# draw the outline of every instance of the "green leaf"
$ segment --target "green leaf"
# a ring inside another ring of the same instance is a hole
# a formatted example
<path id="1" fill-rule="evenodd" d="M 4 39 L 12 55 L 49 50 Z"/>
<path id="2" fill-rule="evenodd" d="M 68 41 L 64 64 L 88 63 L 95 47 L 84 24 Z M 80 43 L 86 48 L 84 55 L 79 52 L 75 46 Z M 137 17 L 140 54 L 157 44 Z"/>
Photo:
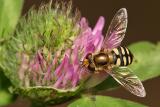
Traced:
<path id="1" fill-rule="evenodd" d="M 1 3 L 0 8 L 0 43 L 10 38 L 9 33 L 11 33 L 14 29 L 17 23 L 18 19 L 20 15 L 21 10 L 23 2 L 23 0 L 0 0 L 0 5 Z"/>
<path id="2" fill-rule="evenodd" d="M 2 69 L 0 69 L 0 106 L 4 106 L 12 102 L 13 98 L 13 95 L 8 92 L 8 89 L 11 85 L 10 81 L 8 80 L 2 71 Z"/>
<path id="3" fill-rule="evenodd" d="M 17 23 L 18 19 L 20 15 L 23 2 L 23 0 L 0 0 L 0 5 L 1 3 L 0 8 L 0 67 L 4 68 L 2 67 L 4 67 L 2 64 L 4 54 L 5 54 L 3 50 L 4 46 L 3 44 L 6 43 L 7 40 L 11 38 L 12 34 Z M 4 72 L 6 72 L 5 70 Z"/>
<path id="4" fill-rule="evenodd" d="M 0 90 L 4 89 L 2 90 L 8 89 L 9 86 L 11 86 L 11 82 L 10 81 L 4 74 L 1 68 L 0 69 Z"/>
<path id="5" fill-rule="evenodd" d="M 96 96 L 95 100 L 92 99 L 88 97 L 83 97 L 75 101 L 68 106 L 69 107 L 148 107 L 141 104 L 126 100 L 122 99 L 116 98 L 105 96 Z"/>
<path id="6" fill-rule="evenodd" d="M 8 42 L 10 39 L 12 35 L 13 37 L 14 29 L 18 21 L 19 15 L 20 17 L 23 1 L 24 0 L 0 0 L 0 67 L 4 69 L 5 76 L 6 74 L 7 76 L 7 70 L 5 69 L 4 68 L 3 62 L 7 60 L 4 60 L 4 56 L 7 57 L 8 57 L 8 53 L 7 55 L 4 51 L 5 45 L 8 45 Z M 13 58 L 13 52 L 10 52 L 10 53 Z M 10 73 L 9 75 L 13 75 L 13 72 L 12 74 Z"/>
<path id="7" fill-rule="evenodd" d="M 155 77 L 160 76 L 160 71 L 159 73 L 160 69 L 159 65 L 160 63 L 160 54 L 159 56 L 160 50 L 160 45 L 156 45 L 149 42 L 140 42 L 135 44 L 134 44 L 128 47 L 130 48 L 130 49 L 133 53 L 135 57 L 135 61 L 133 63 L 130 67 L 141 80 L 144 81 Z"/>
<path id="8" fill-rule="evenodd" d="M 152 43 L 145 41 L 141 42 L 138 42 L 133 44 L 128 47 L 130 49 L 134 56 L 134 59 L 133 64 L 132 64 L 128 67 L 131 68 L 136 75 L 143 81 L 159 76 L 160 76 L 160 66 L 159 68 L 160 60 L 160 54 L 159 56 L 160 50 L 160 43 L 159 43 L 156 45 Z M 96 90 L 110 90 L 118 87 L 119 86 L 116 82 L 112 77 L 110 77 L 108 78 L 100 84 L 95 87 Z"/>
<path id="9" fill-rule="evenodd" d="M 0 106 L 4 106 L 12 102 L 12 96 L 9 92 L 2 90 L 0 90 Z"/>

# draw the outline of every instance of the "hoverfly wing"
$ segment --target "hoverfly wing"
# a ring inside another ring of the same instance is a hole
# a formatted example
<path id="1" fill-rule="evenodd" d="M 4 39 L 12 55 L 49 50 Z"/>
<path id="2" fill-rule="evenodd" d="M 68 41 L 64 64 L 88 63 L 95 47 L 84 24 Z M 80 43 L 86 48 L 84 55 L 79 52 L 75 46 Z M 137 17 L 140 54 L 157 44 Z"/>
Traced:
<path id="1" fill-rule="evenodd" d="M 107 72 L 110 72 L 108 71 L 94 71 L 97 73 L 92 73 L 91 75 L 87 80 L 86 82 L 85 80 L 85 84 L 84 88 L 87 89 L 94 87 L 105 80 L 108 76 L 109 76 Z"/>
<path id="2" fill-rule="evenodd" d="M 123 39 L 125 35 L 126 30 L 128 21 L 127 18 L 128 17 L 127 14 L 127 10 L 124 8 L 121 9 L 117 12 L 113 18 L 109 27 L 105 38 L 102 46 L 102 49 L 106 49 L 107 48 L 111 49 L 116 47 L 120 45 L 122 40 L 123 40 Z"/>
<path id="3" fill-rule="evenodd" d="M 116 67 L 111 70 L 113 71 L 109 73 L 114 79 L 126 89 L 132 93 L 133 94 L 140 97 L 145 97 L 146 95 L 145 89 L 144 89 L 143 85 L 139 79 L 129 68 L 125 67 Z"/>

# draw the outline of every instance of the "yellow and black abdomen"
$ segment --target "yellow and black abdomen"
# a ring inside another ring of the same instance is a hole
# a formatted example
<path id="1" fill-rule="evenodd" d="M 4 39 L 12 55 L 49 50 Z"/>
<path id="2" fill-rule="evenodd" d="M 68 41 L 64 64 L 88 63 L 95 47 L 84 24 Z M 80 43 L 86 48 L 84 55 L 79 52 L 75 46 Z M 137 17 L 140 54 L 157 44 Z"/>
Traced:
<path id="1" fill-rule="evenodd" d="M 113 56 L 113 64 L 117 65 L 118 66 L 126 66 L 132 63 L 133 59 L 133 55 L 128 48 L 120 46 L 118 47 L 113 49 L 111 52 Z"/>

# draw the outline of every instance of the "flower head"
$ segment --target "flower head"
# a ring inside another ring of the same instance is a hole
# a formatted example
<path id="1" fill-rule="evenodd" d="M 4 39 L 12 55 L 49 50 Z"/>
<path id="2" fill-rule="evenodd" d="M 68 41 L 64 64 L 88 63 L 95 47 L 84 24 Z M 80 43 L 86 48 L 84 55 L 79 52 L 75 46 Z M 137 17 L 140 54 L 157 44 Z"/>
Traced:
<path id="1" fill-rule="evenodd" d="M 19 78 L 20 78 L 22 82 L 23 80 L 22 85 L 26 87 L 31 86 L 47 86 L 56 88 L 61 89 L 68 89 L 76 87 L 81 81 L 84 77 L 84 75 L 88 76 L 88 72 L 87 72 L 81 68 L 81 62 L 80 62 L 88 53 L 92 53 L 96 51 L 99 51 L 101 47 L 103 39 L 102 31 L 104 24 L 104 18 L 100 17 L 94 29 L 92 30 L 88 25 L 85 18 L 82 18 L 79 23 L 78 22 L 81 31 L 74 40 L 73 39 L 73 44 L 70 48 L 66 48 L 64 53 L 62 56 L 62 49 L 56 51 L 58 52 L 53 53 L 45 48 L 45 47 L 38 49 L 31 59 L 29 59 L 29 55 L 26 54 L 28 53 L 21 53 L 21 64 L 19 68 Z"/>
<path id="2" fill-rule="evenodd" d="M 103 39 L 102 31 L 104 26 L 105 21 L 103 17 L 100 17 L 97 23 L 93 29 L 89 26 L 85 18 L 79 18 L 79 14 L 72 14 L 71 3 L 67 6 L 64 4 L 59 5 L 58 2 L 53 9 L 51 5 L 44 6 L 39 10 L 31 10 L 27 17 L 22 18 L 19 23 L 15 34 L 13 38 L 9 44 L 6 48 L 7 54 L 8 55 L 12 52 L 13 57 L 9 56 L 9 60 L 6 56 L 5 61 L 9 61 L 9 64 L 4 63 L 4 65 L 10 73 L 9 75 L 14 82 L 13 83 L 16 88 L 16 91 L 32 98 L 39 95 L 39 98 L 45 97 L 48 95 L 47 99 L 53 98 L 57 99 L 57 92 L 71 92 L 80 89 L 82 84 L 91 76 L 89 72 L 82 68 L 81 62 L 88 53 L 92 53 L 98 51 L 100 51 Z M 42 89 L 51 89 L 52 91 L 44 95 L 35 94 L 35 90 L 37 87 L 42 94 Z M 67 96 L 72 96 L 76 93 L 72 93 Z M 34 90 L 32 93 L 29 91 L 33 89 Z M 9 68 L 8 65 L 12 65 Z"/>

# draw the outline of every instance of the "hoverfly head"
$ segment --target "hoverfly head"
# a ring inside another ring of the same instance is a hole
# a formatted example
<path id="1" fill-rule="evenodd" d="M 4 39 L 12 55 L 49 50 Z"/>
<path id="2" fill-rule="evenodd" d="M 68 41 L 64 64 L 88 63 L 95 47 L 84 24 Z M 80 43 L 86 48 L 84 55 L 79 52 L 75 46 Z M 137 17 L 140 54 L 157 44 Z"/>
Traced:
<path id="1" fill-rule="evenodd" d="M 87 67 L 88 67 L 91 62 L 93 61 L 91 61 L 92 59 L 92 54 L 90 53 L 88 53 L 84 59 L 82 62 L 81 60 L 82 66 Z"/>

